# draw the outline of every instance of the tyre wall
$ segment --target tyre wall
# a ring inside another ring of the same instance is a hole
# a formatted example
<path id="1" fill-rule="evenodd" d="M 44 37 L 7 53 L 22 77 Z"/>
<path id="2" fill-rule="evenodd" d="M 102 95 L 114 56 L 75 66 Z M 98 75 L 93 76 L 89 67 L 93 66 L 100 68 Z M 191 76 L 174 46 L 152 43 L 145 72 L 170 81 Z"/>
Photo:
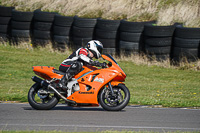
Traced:
<path id="1" fill-rule="evenodd" d="M 174 25 L 168 26 L 155 26 L 151 24 L 149 24 L 144 26 L 144 39 L 143 37 L 145 53 L 147 54 L 150 59 L 155 58 L 159 60 L 164 60 L 169 58 L 171 53 L 172 41 L 173 35 L 175 28 L 175 26 Z"/>
<path id="2" fill-rule="evenodd" d="M 121 54 L 126 55 L 144 53 L 151 58 L 155 58 L 159 60 L 164 60 L 169 58 L 175 61 L 179 61 L 185 58 L 189 61 L 194 61 L 200 57 L 199 53 L 200 37 L 200 28 L 193 28 L 183 27 L 181 24 L 177 23 L 173 25 L 165 26 L 157 26 L 156 21 L 144 22 L 131 22 L 124 20 L 107 20 L 100 18 L 83 18 L 76 16 L 62 16 L 57 13 L 53 12 L 45 12 L 38 9 L 33 12 L 24 12 L 18 11 L 13 7 L 6 7 L 0 6 L 0 41 L 9 41 L 13 44 L 18 45 L 22 41 L 26 42 L 31 41 L 34 46 L 44 46 L 50 42 L 53 44 L 53 47 L 65 52 L 67 46 L 68 47 L 76 49 L 87 44 L 87 42 L 93 39 L 96 39 L 102 42 L 104 46 L 104 54 Z"/>
<path id="3" fill-rule="evenodd" d="M 96 17 L 95 19 L 89 18 L 81 18 L 76 16 L 75 15 L 74 20 L 72 27 L 72 41 L 73 39 L 71 47 L 73 49 L 78 49 L 78 48 L 86 46 L 87 42 L 93 39 L 94 39 L 94 32 L 97 21 Z"/>
<path id="4" fill-rule="evenodd" d="M 118 48 L 119 31 L 118 28 L 119 30 L 120 21 L 118 20 L 107 20 L 99 18 L 98 20 L 97 18 L 97 22 L 95 30 L 95 39 L 100 41 L 100 43 L 101 41 L 104 47 L 103 52 L 105 54 L 109 54 L 116 55 L 114 54 L 118 53 L 119 49 Z"/>
<path id="5" fill-rule="evenodd" d="M 54 18 L 53 31 L 53 47 L 56 48 L 61 51 L 65 51 L 67 46 L 71 44 L 71 37 L 72 39 L 71 30 L 72 24 L 74 20 L 74 17 L 63 16 L 56 14 Z"/>
<path id="6" fill-rule="evenodd" d="M 31 29 L 33 16 L 33 12 L 24 12 L 18 11 L 13 9 L 12 11 L 11 28 L 11 40 L 12 44 L 17 45 L 22 42 L 29 42 L 31 37 Z"/>
<path id="7" fill-rule="evenodd" d="M 177 26 L 179 27 L 176 27 L 173 41 L 172 58 L 175 62 L 183 60 L 186 58 L 189 61 L 193 61 L 197 60 L 200 56 L 199 57 L 200 36 L 200 28 L 191 28 L 183 27 Z"/>
<path id="8" fill-rule="evenodd" d="M 14 7 L 6 7 L 0 6 L 0 41 L 8 41 L 10 36 L 11 24 L 9 23 L 11 23 L 12 9 L 13 11 Z"/>
<path id="9" fill-rule="evenodd" d="M 119 45 L 120 53 L 124 55 L 138 54 L 139 52 L 143 52 L 144 50 L 143 36 L 144 26 L 148 24 L 152 24 L 156 22 L 155 21 L 145 22 L 130 22 L 123 20 L 122 20 L 120 24 L 120 36 Z"/>
<path id="10" fill-rule="evenodd" d="M 33 25 L 32 34 L 33 32 L 32 39 L 32 44 L 35 46 L 39 45 L 44 46 L 50 42 L 52 41 L 52 30 L 54 18 L 57 13 L 51 12 L 46 12 L 42 11 L 39 9 L 38 9 L 34 11 L 33 21 Z"/>

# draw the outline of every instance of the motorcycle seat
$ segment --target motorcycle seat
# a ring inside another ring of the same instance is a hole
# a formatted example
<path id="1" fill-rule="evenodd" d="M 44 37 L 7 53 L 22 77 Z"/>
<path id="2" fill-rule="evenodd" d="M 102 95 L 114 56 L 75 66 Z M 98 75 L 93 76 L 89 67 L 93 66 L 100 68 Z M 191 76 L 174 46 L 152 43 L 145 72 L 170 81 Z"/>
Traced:
<path id="1" fill-rule="evenodd" d="M 56 69 L 53 69 L 53 72 L 61 75 L 65 75 L 65 73 Z"/>

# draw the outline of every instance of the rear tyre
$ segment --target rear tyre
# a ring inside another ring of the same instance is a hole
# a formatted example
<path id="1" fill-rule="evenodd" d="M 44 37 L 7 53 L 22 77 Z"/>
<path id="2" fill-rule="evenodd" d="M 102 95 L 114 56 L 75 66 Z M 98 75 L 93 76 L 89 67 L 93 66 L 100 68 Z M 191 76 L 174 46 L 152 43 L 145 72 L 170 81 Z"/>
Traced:
<path id="1" fill-rule="evenodd" d="M 31 106 L 35 109 L 40 110 L 49 110 L 55 107 L 59 101 L 59 100 L 58 96 L 54 94 L 54 95 L 49 94 L 43 95 L 38 95 L 38 91 L 41 89 L 46 90 L 42 88 L 39 84 L 40 83 L 35 83 L 30 89 L 28 93 L 28 101 Z"/>
<path id="2" fill-rule="evenodd" d="M 108 88 L 104 88 L 100 93 L 99 98 L 99 102 L 100 104 L 103 108 L 104 109 L 108 111 L 119 111 L 126 107 L 129 102 L 130 98 L 130 93 L 128 89 L 125 85 L 121 84 L 117 85 L 119 86 L 115 86 L 113 87 L 114 95 L 115 96 L 112 96 L 110 90 Z"/>

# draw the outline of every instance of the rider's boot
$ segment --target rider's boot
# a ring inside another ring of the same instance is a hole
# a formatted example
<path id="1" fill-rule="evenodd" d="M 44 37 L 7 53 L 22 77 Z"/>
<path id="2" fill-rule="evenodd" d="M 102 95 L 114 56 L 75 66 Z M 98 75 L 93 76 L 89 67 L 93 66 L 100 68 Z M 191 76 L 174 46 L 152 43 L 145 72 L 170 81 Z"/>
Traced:
<path id="1" fill-rule="evenodd" d="M 61 79 L 59 83 L 58 84 L 60 88 L 67 89 L 67 85 L 68 81 L 72 78 L 71 77 L 69 73 L 66 73 Z"/>

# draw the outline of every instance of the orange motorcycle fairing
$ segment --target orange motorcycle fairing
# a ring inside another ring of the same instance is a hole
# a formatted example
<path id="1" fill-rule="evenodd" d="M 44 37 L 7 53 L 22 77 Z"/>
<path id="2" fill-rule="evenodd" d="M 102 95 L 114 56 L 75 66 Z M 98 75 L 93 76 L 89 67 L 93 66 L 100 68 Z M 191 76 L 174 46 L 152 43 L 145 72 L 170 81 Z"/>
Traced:
<path id="1" fill-rule="evenodd" d="M 93 71 L 86 75 L 85 75 L 78 79 L 79 87 L 80 85 L 80 90 L 74 93 L 66 99 L 72 100 L 77 102 L 75 103 L 89 103 L 98 105 L 98 95 L 100 90 L 110 81 L 115 78 L 118 74 L 116 71 L 114 71 L 107 69 L 101 70 L 103 69 L 98 69 L 100 70 Z M 112 82 L 115 83 L 117 82 Z"/>
<path id="2" fill-rule="evenodd" d="M 45 79 L 50 80 L 54 78 L 59 79 L 60 79 L 64 76 L 59 74 L 58 74 L 54 72 L 55 67 L 54 69 L 54 67 L 46 66 L 33 66 L 32 68 L 35 74 Z"/>

